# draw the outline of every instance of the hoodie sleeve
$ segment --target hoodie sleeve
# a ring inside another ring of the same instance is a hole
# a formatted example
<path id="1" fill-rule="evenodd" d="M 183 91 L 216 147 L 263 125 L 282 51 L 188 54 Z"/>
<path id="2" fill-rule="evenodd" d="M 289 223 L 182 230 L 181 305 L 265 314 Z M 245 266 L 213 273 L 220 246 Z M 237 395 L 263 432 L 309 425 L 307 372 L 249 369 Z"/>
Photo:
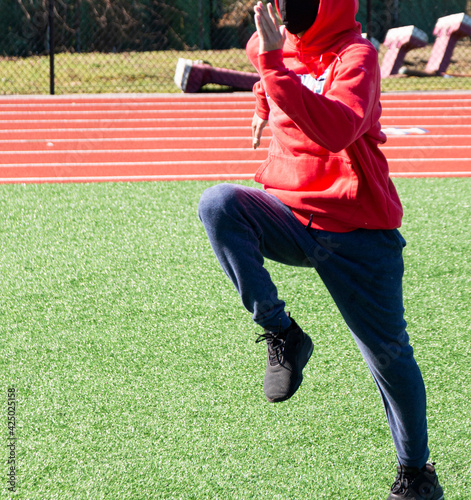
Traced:
<path id="1" fill-rule="evenodd" d="M 260 118 L 264 120 L 268 120 L 269 116 L 269 107 L 264 88 L 262 82 L 258 81 L 253 88 L 253 92 L 256 98 L 255 112 Z"/>
<path id="2" fill-rule="evenodd" d="M 255 112 L 262 120 L 268 120 L 270 107 L 269 107 L 265 91 L 262 81 L 260 80 L 253 86 L 253 92 L 256 98 L 256 103 Z M 260 74 L 260 70 L 258 62 L 259 43 L 257 31 L 255 32 L 250 39 L 246 47 L 246 53 L 249 59 L 259 74 Z"/>
<path id="3" fill-rule="evenodd" d="M 381 112 L 379 101 L 380 94 L 379 71 L 376 52 L 367 45 L 352 45 L 341 54 L 340 61 L 335 63 L 330 78 L 329 88 L 325 95 L 315 93 L 303 85 L 299 77 L 285 66 L 281 50 L 267 52 L 259 55 L 259 68 L 264 88 L 271 99 L 301 130 L 308 137 L 319 145 L 332 152 L 344 150 L 374 126 L 379 119 Z"/>

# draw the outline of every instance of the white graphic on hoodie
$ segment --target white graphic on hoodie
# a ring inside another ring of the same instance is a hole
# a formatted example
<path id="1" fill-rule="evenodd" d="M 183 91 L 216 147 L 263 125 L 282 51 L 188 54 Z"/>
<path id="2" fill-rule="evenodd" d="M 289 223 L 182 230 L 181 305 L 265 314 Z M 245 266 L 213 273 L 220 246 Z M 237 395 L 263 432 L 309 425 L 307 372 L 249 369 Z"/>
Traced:
<path id="1" fill-rule="evenodd" d="M 318 78 L 314 78 L 311 74 L 297 75 L 301 79 L 301 83 L 306 87 L 312 91 L 317 94 L 322 94 L 324 87 L 326 79 L 330 72 L 330 68 L 327 68 L 325 72 Z"/>

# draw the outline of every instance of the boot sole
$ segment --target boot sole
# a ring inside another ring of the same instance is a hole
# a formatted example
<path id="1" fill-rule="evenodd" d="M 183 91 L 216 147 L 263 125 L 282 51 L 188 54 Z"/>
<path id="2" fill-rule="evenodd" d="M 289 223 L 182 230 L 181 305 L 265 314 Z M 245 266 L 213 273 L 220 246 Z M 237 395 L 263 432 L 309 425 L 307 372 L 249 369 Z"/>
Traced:
<path id="1" fill-rule="evenodd" d="M 395 498 L 395 497 L 399 498 L 403 498 L 402 494 L 401 497 L 400 497 L 396 495 L 391 494 L 388 498 L 388 500 L 391 498 Z M 434 500 L 444 500 L 445 498 L 444 493 L 442 493 L 442 495 L 438 498 Z"/>

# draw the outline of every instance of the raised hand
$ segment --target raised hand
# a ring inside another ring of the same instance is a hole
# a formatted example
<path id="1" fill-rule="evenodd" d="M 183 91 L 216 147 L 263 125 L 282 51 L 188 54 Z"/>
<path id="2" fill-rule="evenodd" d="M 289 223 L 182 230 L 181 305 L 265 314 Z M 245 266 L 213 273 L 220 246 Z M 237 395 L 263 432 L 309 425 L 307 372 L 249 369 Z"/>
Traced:
<path id="1" fill-rule="evenodd" d="M 259 36 L 259 53 L 282 49 L 286 35 L 285 35 L 284 31 L 280 29 L 272 4 L 268 4 L 268 9 L 260 0 L 254 7 L 255 14 L 254 18 Z"/>

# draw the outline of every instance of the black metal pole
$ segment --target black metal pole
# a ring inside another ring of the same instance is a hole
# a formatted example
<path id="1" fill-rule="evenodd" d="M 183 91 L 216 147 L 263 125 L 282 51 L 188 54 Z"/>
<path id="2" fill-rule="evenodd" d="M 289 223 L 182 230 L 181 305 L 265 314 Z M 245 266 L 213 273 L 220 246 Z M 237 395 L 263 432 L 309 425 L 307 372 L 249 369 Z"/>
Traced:
<path id="1" fill-rule="evenodd" d="M 81 52 L 81 21 L 82 15 L 81 17 L 82 0 L 77 0 L 76 13 L 76 52 L 79 53 Z"/>
<path id="2" fill-rule="evenodd" d="M 214 26 L 214 7 L 213 0 L 209 0 L 209 12 L 210 32 L 210 36 L 209 47 L 207 48 L 211 49 L 213 44 Z"/>
<path id="3" fill-rule="evenodd" d="M 366 28 L 367 36 L 368 40 L 371 40 L 372 36 L 372 25 L 371 27 L 372 21 L 372 9 L 371 0 L 367 0 L 367 24 Z"/>
<path id="4" fill-rule="evenodd" d="M 54 65 L 54 54 L 55 50 L 54 39 L 54 0 L 49 0 L 49 45 L 50 67 L 50 94 L 54 96 L 55 90 L 55 83 L 54 78 L 55 80 Z"/>

